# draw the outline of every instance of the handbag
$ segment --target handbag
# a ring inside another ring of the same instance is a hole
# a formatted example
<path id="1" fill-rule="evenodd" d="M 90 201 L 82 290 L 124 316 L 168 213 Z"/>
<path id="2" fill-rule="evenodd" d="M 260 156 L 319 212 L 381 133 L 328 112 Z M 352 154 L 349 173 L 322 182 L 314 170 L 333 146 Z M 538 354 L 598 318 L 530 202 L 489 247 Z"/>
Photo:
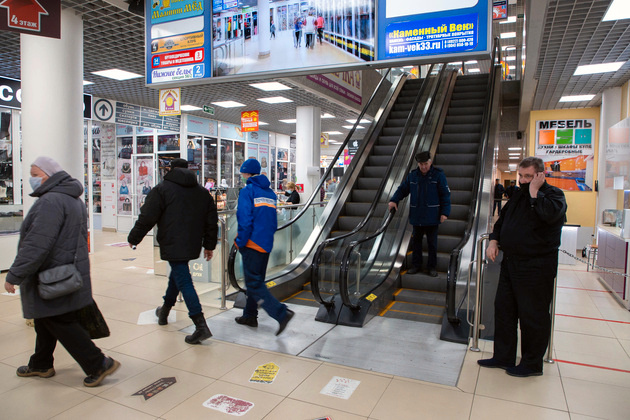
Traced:
<path id="1" fill-rule="evenodd" d="M 83 280 L 81 275 L 76 266 L 77 254 L 81 238 L 81 234 L 79 234 L 73 263 L 62 265 L 45 270 L 38 273 L 38 292 L 41 298 L 45 300 L 52 300 L 75 292 L 81 289 L 83 285 Z"/>
<path id="2" fill-rule="evenodd" d="M 121 172 L 124 173 L 130 173 L 131 171 L 131 167 L 130 163 L 124 162 L 121 168 Z"/>
<path id="3" fill-rule="evenodd" d="M 105 320 L 96 303 L 93 300 L 92 304 L 78 310 L 76 313 L 77 318 L 80 324 L 89 334 L 91 339 L 96 339 L 108 337 L 110 336 L 110 331 Z"/>
<path id="4" fill-rule="evenodd" d="M 120 195 L 124 195 L 129 194 L 128 186 L 125 184 L 120 187 Z"/>
<path id="5" fill-rule="evenodd" d="M 126 211 L 131 211 L 131 204 L 132 204 L 129 198 L 125 198 L 122 208 L 123 208 L 123 211 L 128 212 Z"/>
<path id="6" fill-rule="evenodd" d="M 142 194 L 146 195 L 147 194 L 150 192 L 151 189 L 152 188 L 146 185 L 144 186 L 143 186 L 142 190 Z"/>
<path id="7" fill-rule="evenodd" d="M 143 161 L 142 161 L 138 169 L 139 176 L 144 176 L 148 175 L 148 167 L 147 167 L 145 162 Z M 123 166 L 124 168 L 124 163 Z"/>

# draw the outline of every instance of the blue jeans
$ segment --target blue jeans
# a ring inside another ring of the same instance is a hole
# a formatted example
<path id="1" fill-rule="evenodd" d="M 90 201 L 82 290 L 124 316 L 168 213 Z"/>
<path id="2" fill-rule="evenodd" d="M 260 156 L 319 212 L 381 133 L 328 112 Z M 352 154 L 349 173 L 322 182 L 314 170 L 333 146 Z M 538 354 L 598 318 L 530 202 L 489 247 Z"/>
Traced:
<path id="1" fill-rule="evenodd" d="M 170 307 L 175 305 L 177 297 L 180 291 L 188 309 L 188 316 L 192 317 L 202 312 L 202 308 L 192 280 L 192 277 L 189 270 L 188 261 L 169 261 L 171 272 L 169 276 L 169 281 L 165 296 L 163 297 L 165 306 Z"/>
<path id="2" fill-rule="evenodd" d="M 250 248 L 243 247 L 239 249 L 242 256 L 243 269 L 247 291 L 247 300 L 243 315 L 244 317 L 248 317 L 256 318 L 258 314 L 258 307 L 259 305 L 274 319 L 279 322 L 285 318 L 287 313 L 287 306 L 279 302 L 269 291 L 264 281 L 269 257 L 269 253 L 263 253 Z"/>

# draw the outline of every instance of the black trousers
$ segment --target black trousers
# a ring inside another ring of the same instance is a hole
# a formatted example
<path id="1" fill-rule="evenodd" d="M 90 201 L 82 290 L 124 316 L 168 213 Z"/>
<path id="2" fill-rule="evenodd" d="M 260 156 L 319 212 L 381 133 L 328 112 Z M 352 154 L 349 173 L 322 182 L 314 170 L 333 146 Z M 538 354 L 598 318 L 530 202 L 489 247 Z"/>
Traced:
<path id="1" fill-rule="evenodd" d="M 500 214 L 502 209 L 502 200 L 500 199 L 496 199 L 494 200 L 493 213 L 493 217 L 497 208 L 498 208 L 498 212 L 500 216 Z"/>
<path id="2" fill-rule="evenodd" d="M 550 305 L 553 295 L 554 279 L 557 275 L 558 255 L 555 253 L 544 257 L 526 258 L 503 255 L 500 277 L 494 304 L 495 308 L 495 324 L 494 357 L 498 360 L 507 364 L 515 363 L 517 352 L 517 329 L 520 322 L 521 336 L 521 364 L 537 371 L 543 371 L 543 359 L 548 345 L 551 329 Z"/>
<path id="3" fill-rule="evenodd" d="M 438 231 L 438 225 L 432 226 L 414 226 L 412 241 L 412 264 L 418 269 L 422 269 L 423 263 L 423 255 L 422 244 L 423 236 L 426 235 L 428 247 L 428 256 L 427 269 L 435 269 L 437 265 L 437 253 Z"/>
<path id="4" fill-rule="evenodd" d="M 35 319 L 36 342 L 34 354 L 30 357 L 29 367 L 36 369 L 49 369 L 53 367 L 54 361 L 53 354 L 58 340 L 63 345 L 72 357 L 76 360 L 87 375 L 97 373 L 102 366 L 105 357 L 101 350 L 91 340 L 88 333 L 79 323 L 74 312 L 51 317 Z"/>

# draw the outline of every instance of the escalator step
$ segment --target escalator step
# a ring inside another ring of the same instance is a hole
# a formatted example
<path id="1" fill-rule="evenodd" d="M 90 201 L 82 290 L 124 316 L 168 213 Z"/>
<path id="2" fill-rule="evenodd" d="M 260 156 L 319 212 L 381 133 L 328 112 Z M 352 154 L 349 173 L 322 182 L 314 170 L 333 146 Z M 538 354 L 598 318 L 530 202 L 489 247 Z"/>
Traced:
<path id="1" fill-rule="evenodd" d="M 451 177 L 447 178 L 447 182 L 451 190 L 471 191 L 473 186 L 473 179 L 468 177 Z M 437 155 L 435 159 L 440 158 L 445 155 Z M 440 166 L 436 164 L 436 166 Z"/>
<path id="2" fill-rule="evenodd" d="M 456 84 L 454 88 L 453 93 L 476 92 L 487 92 L 487 85 L 476 84 L 470 85 L 464 85 L 462 84 L 458 85 Z"/>
<path id="3" fill-rule="evenodd" d="M 371 203 L 374 199 L 376 196 L 377 191 L 375 190 L 367 190 L 353 189 L 351 193 L 352 200 L 350 201 L 355 202 L 367 202 Z"/>
<path id="4" fill-rule="evenodd" d="M 451 190 L 451 204 L 471 205 L 470 204 L 470 203 L 472 199 L 472 191 L 463 191 Z"/>
<path id="5" fill-rule="evenodd" d="M 350 231 L 354 229 L 363 219 L 364 215 L 359 216 L 340 216 L 337 221 L 338 226 L 342 230 Z"/>
<path id="6" fill-rule="evenodd" d="M 390 136 L 398 136 L 402 135 L 404 127 L 400 126 L 402 127 L 383 127 L 381 134 L 383 135 Z"/>
<path id="7" fill-rule="evenodd" d="M 474 106 L 476 107 L 460 108 L 449 108 L 447 112 L 447 116 L 466 115 L 483 115 L 485 110 L 484 106 Z"/>
<path id="8" fill-rule="evenodd" d="M 439 143 L 437 151 L 437 155 L 449 154 L 458 153 L 477 154 L 479 150 L 478 144 L 474 143 Z"/>
<path id="9" fill-rule="evenodd" d="M 457 78 L 456 82 L 456 86 L 480 85 L 484 85 L 484 88 L 487 88 L 488 82 L 488 74 L 481 74 L 483 75 L 465 76 L 461 76 Z"/>
<path id="10" fill-rule="evenodd" d="M 396 146 L 399 139 L 399 136 L 390 136 L 380 135 L 376 142 L 376 145 L 381 146 Z"/>
<path id="11" fill-rule="evenodd" d="M 443 132 L 440 138 L 440 143 L 448 144 L 455 143 L 472 143 L 479 144 L 481 136 L 480 133 L 456 133 L 444 134 Z"/>
<path id="12" fill-rule="evenodd" d="M 408 117 L 409 113 L 408 111 L 391 111 L 389 117 L 390 118 L 402 119 L 406 119 Z"/>
<path id="13" fill-rule="evenodd" d="M 445 134 L 455 134 L 462 133 L 466 134 L 471 133 L 481 133 L 481 124 L 445 124 L 442 133 Z"/>
<path id="14" fill-rule="evenodd" d="M 348 216 L 365 216 L 368 212 L 371 206 L 371 203 L 347 202 L 344 205 L 344 214 Z"/>
<path id="15" fill-rule="evenodd" d="M 450 219 L 461 220 L 468 220 L 469 215 L 470 207 L 469 205 L 461 204 L 457 204 L 451 203 L 451 213 L 449 217 Z"/>
<path id="16" fill-rule="evenodd" d="M 393 107 L 392 106 L 392 111 L 397 111 L 395 112 L 403 111 L 407 112 L 407 115 L 410 112 L 413 107 L 413 103 L 395 103 Z"/>
<path id="17" fill-rule="evenodd" d="M 446 302 L 446 293 L 426 290 L 408 289 L 400 289 L 395 293 L 394 300 L 397 302 L 404 303 L 411 303 L 428 305 L 439 306 L 445 306 Z"/>
<path id="18" fill-rule="evenodd" d="M 452 219 L 448 218 L 444 223 L 440 224 L 439 229 L 439 234 L 442 235 L 452 236 L 463 237 L 467 224 L 467 222 L 459 220 Z"/>
<path id="19" fill-rule="evenodd" d="M 368 158 L 368 165 L 373 166 L 380 166 L 387 167 L 390 163 L 392 159 L 392 155 L 370 155 Z"/>
<path id="20" fill-rule="evenodd" d="M 483 115 L 478 115 L 472 114 L 474 115 L 463 115 L 447 116 L 445 120 L 445 124 L 482 124 Z"/>
<path id="21" fill-rule="evenodd" d="M 404 127 L 406 122 L 406 118 L 391 118 L 391 117 L 387 119 L 385 126 L 387 128 L 393 127 L 394 128 Z"/>
<path id="22" fill-rule="evenodd" d="M 391 318 L 404 320 L 416 322 L 421 322 L 427 324 L 441 324 L 442 322 L 443 315 L 440 316 L 436 315 L 426 315 L 408 312 L 402 311 L 392 310 L 390 309 L 382 316 L 386 318 Z"/>
<path id="23" fill-rule="evenodd" d="M 439 166 L 443 163 L 447 165 L 476 165 L 478 157 L 476 153 L 474 154 L 468 154 L 460 153 L 458 154 L 444 154 L 436 155 L 435 160 L 435 165 Z"/>
<path id="24" fill-rule="evenodd" d="M 473 165 L 446 165 L 442 164 L 440 167 L 446 175 L 448 181 L 448 177 L 474 177 L 476 167 Z"/>
<path id="25" fill-rule="evenodd" d="M 467 107 L 465 108 L 484 106 L 485 104 L 485 99 L 463 99 L 461 100 L 451 100 L 449 107 L 450 108 Z"/>
<path id="26" fill-rule="evenodd" d="M 485 99 L 487 94 L 487 90 L 479 90 L 477 91 L 461 92 L 454 91 L 451 98 L 453 100 L 476 99 Z"/>
<path id="27" fill-rule="evenodd" d="M 359 177 L 357 181 L 357 185 L 358 189 L 370 189 L 374 190 L 378 189 L 382 180 L 382 178 L 372 177 L 374 178 L 363 177 Z"/>
<path id="28" fill-rule="evenodd" d="M 395 145 L 385 145 L 387 146 L 379 145 L 375 145 L 372 152 L 373 155 L 387 155 L 391 157 L 391 155 L 392 157 L 395 150 Z"/>

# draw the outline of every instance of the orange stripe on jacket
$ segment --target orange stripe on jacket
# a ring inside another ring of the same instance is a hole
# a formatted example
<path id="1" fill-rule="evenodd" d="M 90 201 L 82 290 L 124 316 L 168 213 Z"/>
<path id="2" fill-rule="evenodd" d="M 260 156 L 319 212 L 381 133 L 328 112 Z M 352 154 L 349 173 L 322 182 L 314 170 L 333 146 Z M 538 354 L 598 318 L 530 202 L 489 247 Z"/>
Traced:
<path id="1" fill-rule="evenodd" d="M 276 207 L 277 206 L 265 203 L 258 203 L 253 206 L 258 207 L 265 206 L 270 207 L 275 209 Z"/>
<path id="2" fill-rule="evenodd" d="M 247 247 L 255 250 L 262 253 L 268 253 L 265 250 L 255 243 L 250 239 L 247 243 L 246 246 Z"/>

